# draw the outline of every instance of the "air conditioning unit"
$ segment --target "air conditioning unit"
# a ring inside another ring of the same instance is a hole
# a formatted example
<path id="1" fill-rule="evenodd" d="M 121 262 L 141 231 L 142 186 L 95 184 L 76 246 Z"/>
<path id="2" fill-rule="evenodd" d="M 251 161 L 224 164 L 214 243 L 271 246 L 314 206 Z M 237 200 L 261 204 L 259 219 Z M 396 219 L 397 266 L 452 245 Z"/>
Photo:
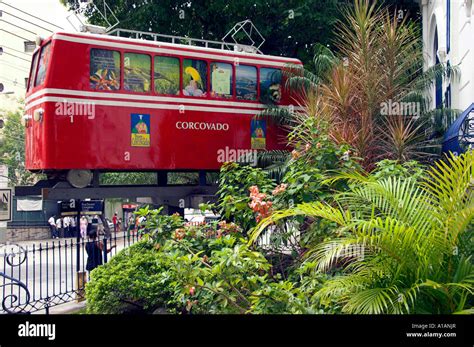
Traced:
<path id="1" fill-rule="evenodd" d="M 106 34 L 106 32 L 107 32 L 105 27 L 87 24 L 85 25 L 81 25 L 80 27 L 80 31 L 82 32 L 86 32 L 94 34 Z"/>
<path id="2" fill-rule="evenodd" d="M 252 46 L 242 45 L 238 45 L 238 44 L 234 46 L 234 51 L 238 52 L 253 53 L 258 53 L 258 51 L 256 47 Z"/>

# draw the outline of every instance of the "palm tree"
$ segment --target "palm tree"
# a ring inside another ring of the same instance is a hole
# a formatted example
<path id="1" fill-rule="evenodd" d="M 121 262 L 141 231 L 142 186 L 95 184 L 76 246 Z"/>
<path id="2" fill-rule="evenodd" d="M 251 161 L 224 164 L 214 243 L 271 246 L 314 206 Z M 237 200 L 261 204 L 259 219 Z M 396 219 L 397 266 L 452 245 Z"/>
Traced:
<path id="1" fill-rule="evenodd" d="M 439 119 L 453 119 L 451 110 L 445 109 L 436 112 L 437 117 L 429 110 L 431 102 L 428 91 L 433 85 L 436 78 L 443 78 L 447 83 L 451 79 L 457 77 L 457 68 L 440 64 L 423 71 L 423 52 L 420 31 L 417 25 L 404 19 L 400 21 L 397 16 L 366 0 L 355 0 L 353 7 L 348 7 L 344 12 L 344 18 L 339 24 L 336 45 L 337 56 L 326 47 L 316 46 L 314 65 L 317 69 L 314 74 L 298 66 L 289 66 L 285 69 L 286 87 L 300 96 L 295 102 L 303 106 L 321 103 L 324 107 L 316 109 L 316 113 L 302 112 L 307 117 L 321 117 L 329 121 L 330 125 L 329 133 L 336 142 L 349 144 L 355 149 L 358 156 L 362 158 L 364 168 L 371 170 L 377 160 L 388 158 L 403 162 L 412 159 L 425 159 L 427 152 L 434 152 L 432 147 L 439 144 L 439 136 L 435 137 L 430 134 L 440 134 Z M 272 117 L 286 125 L 296 128 L 305 120 L 303 116 L 270 106 L 260 116 Z M 408 113 L 384 112 L 383 105 L 392 104 L 415 106 Z M 296 139 L 300 129 L 291 132 Z"/>
<path id="2" fill-rule="evenodd" d="M 321 273 L 339 271 L 343 274 L 332 277 L 316 294 L 322 305 L 340 304 L 344 313 L 368 314 L 395 313 L 474 313 L 474 267 L 472 261 L 472 243 L 466 243 L 466 238 L 472 238 L 472 220 L 474 216 L 474 193 L 473 188 L 474 166 L 474 152 L 470 151 L 458 157 L 451 156 L 444 161 L 437 162 L 420 181 L 412 178 L 391 177 L 379 179 L 359 173 L 343 174 L 331 180 L 348 179 L 350 183 L 350 190 L 335 195 L 334 203 L 316 202 L 302 204 L 294 208 L 276 212 L 258 225 L 251 233 L 250 242 L 255 242 L 266 228 L 283 219 L 301 215 L 333 222 L 341 236 L 322 243 L 309 251 L 306 259 L 317 264 L 316 271 Z"/>

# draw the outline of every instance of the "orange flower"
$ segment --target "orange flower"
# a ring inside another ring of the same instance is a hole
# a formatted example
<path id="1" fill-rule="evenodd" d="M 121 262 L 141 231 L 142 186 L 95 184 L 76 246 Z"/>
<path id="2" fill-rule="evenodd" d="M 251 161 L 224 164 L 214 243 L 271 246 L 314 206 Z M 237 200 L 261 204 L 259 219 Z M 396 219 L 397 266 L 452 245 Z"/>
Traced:
<path id="1" fill-rule="evenodd" d="M 301 155 L 301 153 L 295 150 L 294 149 L 291 153 L 293 159 L 298 159 Z"/>

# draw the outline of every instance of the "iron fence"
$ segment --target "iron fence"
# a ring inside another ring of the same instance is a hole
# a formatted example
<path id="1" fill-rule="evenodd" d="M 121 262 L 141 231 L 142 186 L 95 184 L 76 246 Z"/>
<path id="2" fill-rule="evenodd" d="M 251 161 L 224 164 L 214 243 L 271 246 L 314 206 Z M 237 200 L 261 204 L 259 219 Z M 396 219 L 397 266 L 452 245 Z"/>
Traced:
<path id="1" fill-rule="evenodd" d="M 0 271 L 0 291 L 2 295 L 0 314 L 11 313 L 31 313 L 36 312 L 48 314 L 50 308 L 67 302 L 84 300 L 84 294 L 85 284 L 88 279 L 88 272 L 86 268 L 88 255 L 86 251 L 86 245 L 93 240 L 72 238 L 66 238 L 38 243 L 27 243 L 1 246 Z M 97 241 L 102 241 L 104 247 L 101 256 L 104 264 L 119 251 L 138 241 L 140 236 L 135 232 L 113 232 L 108 236 L 101 236 Z"/>

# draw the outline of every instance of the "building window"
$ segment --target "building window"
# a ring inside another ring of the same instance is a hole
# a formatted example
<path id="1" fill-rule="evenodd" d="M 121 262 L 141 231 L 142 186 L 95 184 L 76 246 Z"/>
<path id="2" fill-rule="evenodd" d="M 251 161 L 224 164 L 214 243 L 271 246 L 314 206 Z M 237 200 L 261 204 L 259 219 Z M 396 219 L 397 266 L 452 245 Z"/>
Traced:
<path id="1" fill-rule="evenodd" d="M 151 58 L 149 55 L 132 53 L 124 53 L 124 89 L 128 91 L 139 92 L 150 92 L 151 76 Z"/>
<path id="2" fill-rule="evenodd" d="M 154 78 L 155 92 L 159 94 L 171 95 L 175 95 L 179 94 L 179 85 L 180 63 L 178 58 L 162 56 L 156 56 L 154 60 Z"/>
<path id="3" fill-rule="evenodd" d="M 236 65 L 236 95 L 237 99 L 242 100 L 257 100 L 257 68 L 252 66 L 242 65 Z"/>
<path id="4" fill-rule="evenodd" d="M 120 81 L 121 57 L 119 52 L 115 51 L 100 49 L 91 49 L 90 58 L 90 88 L 94 90 L 98 90 L 111 91 L 120 89 Z"/>
<path id="5" fill-rule="evenodd" d="M 282 77 L 281 70 L 272 68 L 260 68 L 260 97 L 262 102 L 267 103 L 275 103 L 281 101 L 281 83 Z"/>
<path id="6" fill-rule="evenodd" d="M 233 76 L 233 72 L 232 65 L 227 63 L 222 63 L 213 62 L 211 65 L 211 96 L 219 98 L 232 98 L 233 92 L 233 82 L 232 84 Z"/>
<path id="7" fill-rule="evenodd" d="M 207 64 L 205 61 L 189 59 L 183 59 L 183 95 L 188 96 L 205 97 L 207 89 Z"/>
<path id="8" fill-rule="evenodd" d="M 42 48 L 39 63 L 38 70 L 35 82 L 35 86 L 42 85 L 45 81 L 48 64 L 49 64 L 50 56 L 51 43 L 49 43 Z"/>

